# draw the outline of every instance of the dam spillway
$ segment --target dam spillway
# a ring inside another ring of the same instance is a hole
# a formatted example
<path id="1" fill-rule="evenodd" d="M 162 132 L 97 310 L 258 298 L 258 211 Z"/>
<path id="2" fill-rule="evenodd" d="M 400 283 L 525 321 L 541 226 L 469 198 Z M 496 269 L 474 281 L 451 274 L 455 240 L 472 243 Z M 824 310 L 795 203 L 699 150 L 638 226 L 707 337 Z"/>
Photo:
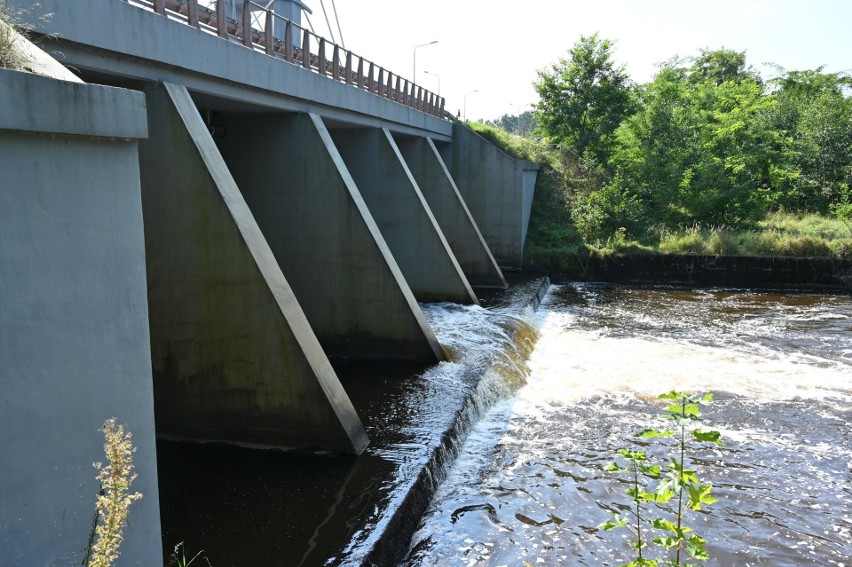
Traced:
<path id="1" fill-rule="evenodd" d="M 0 372 L 7 389 L 1 417 L 4 458 L 0 489 L 4 501 L 3 564 L 72 562 L 88 533 L 97 484 L 87 464 L 103 459 L 99 426 L 113 415 L 135 435 L 138 490 L 147 496 L 135 504 L 122 553 L 130 564 L 155 565 L 161 560 L 156 438 L 359 453 L 368 443 L 365 427 L 348 395 L 361 384 L 342 385 L 335 366 L 346 360 L 393 360 L 422 367 L 437 364 L 445 355 L 419 301 L 453 301 L 475 306 L 484 291 L 506 287 L 505 270 L 519 269 L 537 165 L 512 159 L 439 111 L 434 97 L 389 80 L 380 68 L 368 67 L 357 84 L 298 62 L 269 57 L 262 49 L 176 21 L 169 3 L 103 0 L 29 2 L 12 0 L 9 7 L 23 10 L 35 36 L 51 37 L 39 54 L 50 76 L 0 69 L 0 162 L 8 173 L 0 188 Z M 380 191 L 389 179 L 397 185 L 391 204 Z M 51 55 L 80 75 L 57 69 Z M 365 160 L 382 168 L 361 168 Z"/>

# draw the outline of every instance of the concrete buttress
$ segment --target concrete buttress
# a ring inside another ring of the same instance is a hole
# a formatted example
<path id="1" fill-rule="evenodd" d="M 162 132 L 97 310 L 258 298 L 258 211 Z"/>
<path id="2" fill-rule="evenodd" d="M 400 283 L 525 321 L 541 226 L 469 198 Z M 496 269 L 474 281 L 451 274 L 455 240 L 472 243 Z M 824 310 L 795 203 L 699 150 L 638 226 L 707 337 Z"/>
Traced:
<path id="1" fill-rule="evenodd" d="M 154 84 L 147 86 L 149 139 L 140 146 L 141 170 L 156 414 L 159 435 L 271 446 L 317 447 L 358 453 L 368 444 L 365 431 L 264 237 L 184 86 Z"/>
<path id="2" fill-rule="evenodd" d="M 439 147 L 441 154 L 459 190 L 493 255 L 500 267 L 518 269 L 522 266 L 524 245 L 529 221 L 536 178 L 539 164 L 513 158 L 462 123 L 456 122 L 453 126 L 453 142 Z"/>
<path id="3" fill-rule="evenodd" d="M 392 358 L 436 362 L 443 358 L 441 349 L 360 192 L 336 148 L 322 120 L 314 114 L 223 114 L 220 118 L 225 134 L 218 143 L 224 157 L 259 224 L 284 274 L 292 286 L 310 323 L 329 355 L 357 358 Z"/>
<path id="4" fill-rule="evenodd" d="M 410 170 L 470 284 L 476 287 L 495 288 L 507 288 L 506 281 L 457 187 L 433 141 L 429 138 L 406 136 L 395 136 L 397 144 Z"/>
<path id="5" fill-rule="evenodd" d="M 332 137 L 369 209 L 418 301 L 445 301 L 470 304 L 478 301 L 423 195 L 388 129 L 332 129 Z"/>

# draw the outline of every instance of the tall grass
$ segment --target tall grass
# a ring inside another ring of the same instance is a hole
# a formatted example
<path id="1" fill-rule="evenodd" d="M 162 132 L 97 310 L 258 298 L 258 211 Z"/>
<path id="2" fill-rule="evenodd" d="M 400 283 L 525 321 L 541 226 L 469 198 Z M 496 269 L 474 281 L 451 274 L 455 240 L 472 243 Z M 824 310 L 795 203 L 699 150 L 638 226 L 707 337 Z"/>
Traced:
<path id="1" fill-rule="evenodd" d="M 14 39 L 16 35 L 13 20 L 3 0 L 0 0 L 0 68 L 6 68 L 15 70 L 20 69 L 23 62 L 22 56 L 16 47 Z"/>

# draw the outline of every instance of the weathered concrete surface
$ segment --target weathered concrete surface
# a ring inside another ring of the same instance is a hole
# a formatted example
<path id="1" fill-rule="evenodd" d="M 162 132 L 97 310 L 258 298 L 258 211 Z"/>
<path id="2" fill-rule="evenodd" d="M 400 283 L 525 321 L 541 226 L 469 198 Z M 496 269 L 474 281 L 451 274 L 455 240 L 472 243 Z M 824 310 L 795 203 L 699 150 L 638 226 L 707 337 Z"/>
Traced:
<path id="1" fill-rule="evenodd" d="M 184 85 L 192 92 L 215 98 L 225 106 L 246 105 L 282 110 L 319 113 L 325 117 L 416 134 L 427 134 L 437 139 L 449 140 L 453 129 L 449 122 L 342 83 L 237 44 L 118 0 L 40 0 L 36 7 L 33 0 L 5 0 L 10 9 L 23 8 L 29 10 L 20 17 L 38 33 L 52 34 L 54 38 L 44 41 L 44 48 L 61 62 L 86 75 L 93 71 L 100 83 L 105 77 L 165 81 Z"/>
<path id="2" fill-rule="evenodd" d="M 455 183 L 432 140 L 428 138 L 397 136 L 395 138 L 400 151 L 420 190 L 427 202 L 468 281 L 475 287 L 507 288 L 506 281 L 458 190 Z"/>
<path id="3" fill-rule="evenodd" d="M 359 452 L 367 445 L 364 430 L 298 303 L 185 88 L 171 85 L 151 85 L 147 90 L 150 139 L 140 146 L 153 362 L 158 433 L 172 436 L 277 446 L 309 446 Z"/>
<path id="4" fill-rule="evenodd" d="M 217 142 L 281 268 L 294 290 L 313 328 L 329 355 L 362 358 L 391 358 L 436 361 L 442 358 L 441 350 L 395 260 L 319 116 L 302 114 L 222 115 L 221 122 L 228 134 Z"/>
<path id="5" fill-rule="evenodd" d="M 539 168 L 538 164 L 514 159 L 461 123 L 456 122 L 453 127 L 453 143 L 438 147 L 460 192 L 497 262 L 500 266 L 508 268 L 521 268 L 524 245 L 531 207 L 536 175 Z"/>
<path id="6" fill-rule="evenodd" d="M 582 260 L 582 273 L 569 273 L 558 268 L 558 258 L 552 267 L 543 267 L 561 281 L 580 279 L 640 284 L 673 284 L 695 286 L 713 286 L 786 289 L 790 288 L 841 291 L 852 291 L 852 260 L 826 258 L 758 257 L 678 255 L 646 255 L 639 254 L 620 257 L 588 258 Z M 566 266 L 571 260 L 563 262 Z"/>
<path id="7" fill-rule="evenodd" d="M 92 521 L 99 486 L 91 462 L 105 460 L 101 425 L 113 415 L 133 433 L 137 479 L 133 486 L 144 497 L 132 505 L 121 554 L 121 565 L 162 565 L 149 335 L 148 330 L 143 227 L 138 174 L 137 138 L 145 138 L 145 99 L 140 93 L 64 82 L 0 69 L 0 277 L 0 492 L 0 566 L 80 565 Z"/>
<path id="8" fill-rule="evenodd" d="M 371 213 L 418 301 L 435 302 L 477 303 L 477 299 L 416 182 L 391 135 L 387 130 L 371 129 L 339 129 L 331 131 L 332 137 Z"/>

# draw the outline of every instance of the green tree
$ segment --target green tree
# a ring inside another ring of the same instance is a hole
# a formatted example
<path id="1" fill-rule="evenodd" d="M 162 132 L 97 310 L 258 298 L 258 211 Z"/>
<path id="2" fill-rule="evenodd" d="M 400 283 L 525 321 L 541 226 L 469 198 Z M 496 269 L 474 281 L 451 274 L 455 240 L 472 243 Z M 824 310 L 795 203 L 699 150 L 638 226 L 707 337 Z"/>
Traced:
<path id="1" fill-rule="evenodd" d="M 624 122 L 617 134 L 618 148 L 611 161 L 617 174 L 627 184 L 628 190 L 641 197 L 648 205 L 654 217 L 670 226 L 697 223 L 733 226 L 749 223 L 762 218 L 777 197 L 776 187 L 790 177 L 782 134 L 757 118 L 766 114 L 777 103 L 773 97 L 764 95 L 762 84 L 746 66 L 744 54 L 722 50 L 714 52 L 703 50 L 698 57 L 685 60 L 675 59 L 663 64 L 653 82 L 641 90 L 641 111 Z"/>
<path id="2" fill-rule="evenodd" d="M 824 73 L 822 67 L 814 70 L 786 72 L 774 81 L 778 106 L 765 118 L 776 129 L 784 132 L 791 142 L 790 149 L 791 163 L 796 172 L 796 179 L 785 188 L 780 201 L 785 207 L 825 214 L 839 202 L 852 185 L 852 99 L 848 95 L 852 82 L 848 75 L 837 73 Z"/>
<path id="3" fill-rule="evenodd" d="M 614 139 L 613 134 L 623 120 L 633 112 L 633 86 L 623 65 L 617 67 L 612 58 L 614 43 L 595 34 L 590 36 L 584 36 L 570 49 L 568 58 L 562 58 L 548 70 L 540 70 L 534 86 L 540 97 L 537 107 L 536 119 L 539 132 L 551 141 L 568 146 L 581 155 L 588 155 L 596 160 L 599 164 L 606 165 L 611 152 Z"/>

